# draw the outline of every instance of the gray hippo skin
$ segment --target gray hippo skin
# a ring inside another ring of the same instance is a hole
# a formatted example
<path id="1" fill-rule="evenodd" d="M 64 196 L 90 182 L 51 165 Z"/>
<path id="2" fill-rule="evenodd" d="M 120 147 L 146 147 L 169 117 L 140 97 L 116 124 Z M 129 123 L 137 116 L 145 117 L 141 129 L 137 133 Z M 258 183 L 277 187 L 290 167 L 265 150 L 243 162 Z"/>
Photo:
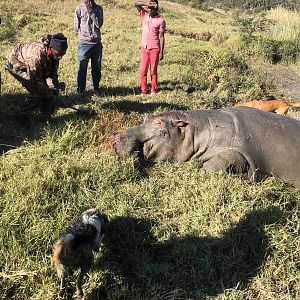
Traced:
<path id="1" fill-rule="evenodd" d="M 291 118 L 246 107 L 240 107 L 231 109 L 180 111 L 167 112 L 157 116 L 148 115 L 143 123 L 122 132 L 114 133 L 111 137 L 111 143 L 116 153 L 120 156 L 131 154 L 142 148 L 145 160 L 171 160 L 179 162 L 184 162 L 192 159 L 200 161 L 203 165 L 203 169 L 210 171 L 219 171 L 225 169 L 238 173 L 247 173 L 250 179 L 258 180 L 265 175 L 274 175 L 300 188 L 300 122 Z"/>

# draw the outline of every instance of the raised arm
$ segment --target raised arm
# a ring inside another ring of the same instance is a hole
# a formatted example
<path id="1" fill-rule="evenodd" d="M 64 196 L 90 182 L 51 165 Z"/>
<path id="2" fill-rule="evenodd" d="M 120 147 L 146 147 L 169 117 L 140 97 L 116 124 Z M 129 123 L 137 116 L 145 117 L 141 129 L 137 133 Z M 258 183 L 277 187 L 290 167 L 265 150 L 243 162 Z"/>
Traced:
<path id="1" fill-rule="evenodd" d="M 147 6 L 148 7 L 156 5 L 155 6 L 158 4 L 151 2 L 147 1 L 143 1 L 137 0 L 136 2 L 135 0 L 135 4 L 134 2 L 136 9 L 137 7 L 138 12 L 140 12 L 143 6 Z"/>

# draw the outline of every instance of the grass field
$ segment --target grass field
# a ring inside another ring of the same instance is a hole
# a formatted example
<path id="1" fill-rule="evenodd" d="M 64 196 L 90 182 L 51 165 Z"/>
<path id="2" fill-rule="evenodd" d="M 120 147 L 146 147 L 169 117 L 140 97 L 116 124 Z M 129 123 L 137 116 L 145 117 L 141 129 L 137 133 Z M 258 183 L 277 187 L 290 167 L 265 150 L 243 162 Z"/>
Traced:
<path id="1" fill-rule="evenodd" d="M 95 265 L 84 285 L 85 299 L 294 299 L 300 299 L 300 191 L 271 177 L 259 183 L 250 182 L 240 176 L 225 174 L 209 174 L 202 172 L 195 161 L 182 164 L 158 163 L 148 168 L 139 168 L 133 158 L 119 159 L 113 155 L 108 142 L 111 133 L 142 121 L 146 113 L 156 113 L 177 109 L 201 109 L 231 106 L 239 100 L 265 96 L 276 91 L 274 85 L 255 69 L 234 41 L 238 39 L 238 32 L 231 17 L 197 10 L 183 5 L 161 1 L 160 6 L 167 25 L 165 58 L 159 66 L 159 93 L 154 96 L 139 96 L 139 49 L 141 30 L 138 13 L 130 0 L 102 1 L 105 17 L 103 29 L 103 70 L 100 95 L 89 93 L 83 98 L 76 96 L 77 48 L 76 35 L 73 31 L 73 12 L 80 1 L 13 0 L 0 2 L 1 25 L 0 32 L 1 71 L 3 80 L 0 109 L 0 299 L 58 299 L 58 284 L 51 258 L 53 243 L 65 226 L 85 209 L 96 206 L 108 215 L 110 224 Z M 27 92 L 4 71 L 4 57 L 16 42 L 33 40 L 45 34 L 63 32 L 69 39 L 69 50 L 62 60 L 59 72 L 60 79 L 66 82 L 67 88 L 61 99 L 65 101 L 74 101 L 79 109 L 94 109 L 97 114 L 92 117 L 84 117 L 69 109 L 59 109 L 49 123 L 40 122 L 37 114 L 22 122 L 9 117 L 9 112 L 24 100 Z M 187 37 L 183 34 L 201 34 L 209 31 L 213 36 L 208 42 Z M 218 74 L 222 80 L 215 86 L 206 79 L 209 74 Z M 289 111 L 289 116 L 300 119 L 300 113 Z M 297 63 L 292 68 L 300 69 Z"/>

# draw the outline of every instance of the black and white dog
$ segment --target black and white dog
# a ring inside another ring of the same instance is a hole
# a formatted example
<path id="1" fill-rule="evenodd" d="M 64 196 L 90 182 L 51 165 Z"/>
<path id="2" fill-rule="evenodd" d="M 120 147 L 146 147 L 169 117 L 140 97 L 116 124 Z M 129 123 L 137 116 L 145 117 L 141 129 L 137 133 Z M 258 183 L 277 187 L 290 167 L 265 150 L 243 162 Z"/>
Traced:
<path id="1" fill-rule="evenodd" d="M 76 291 L 79 296 L 83 296 L 82 286 L 83 278 L 90 270 L 94 260 L 94 256 L 93 251 L 99 251 L 101 242 L 108 223 L 108 219 L 105 215 L 100 213 L 98 209 L 92 208 L 83 212 L 77 220 L 70 225 L 54 244 L 53 249 L 53 260 L 56 267 L 57 273 L 60 280 L 60 287 L 62 296 L 66 293 L 67 284 L 67 276 L 72 274 L 74 270 L 80 268 L 80 272 L 76 286 Z"/>

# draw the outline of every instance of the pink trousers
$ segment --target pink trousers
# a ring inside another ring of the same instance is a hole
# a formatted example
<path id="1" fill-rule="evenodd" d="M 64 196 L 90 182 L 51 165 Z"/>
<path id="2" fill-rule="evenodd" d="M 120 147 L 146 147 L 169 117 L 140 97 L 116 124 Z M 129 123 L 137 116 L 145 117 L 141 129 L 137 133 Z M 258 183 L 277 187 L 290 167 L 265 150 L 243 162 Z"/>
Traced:
<path id="1" fill-rule="evenodd" d="M 141 57 L 140 72 L 140 76 L 141 92 L 143 93 L 147 93 L 147 75 L 149 66 L 150 64 L 151 82 L 151 93 L 155 93 L 157 88 L 157 70 L 159 59 L 159 54 L 160 50 L 158 48 L 150 49 L 146 49 L 142 47 L 141 48 Z"/>

